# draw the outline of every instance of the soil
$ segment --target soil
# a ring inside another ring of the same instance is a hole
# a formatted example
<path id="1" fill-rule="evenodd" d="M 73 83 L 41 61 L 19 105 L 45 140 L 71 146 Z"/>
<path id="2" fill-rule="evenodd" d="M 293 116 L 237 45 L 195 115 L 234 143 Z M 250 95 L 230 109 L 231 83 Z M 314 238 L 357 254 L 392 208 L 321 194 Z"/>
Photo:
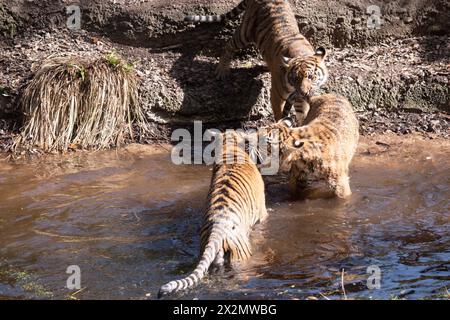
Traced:
<path id="1" fill-rule="evenodd" d="M 213 72 L 222 48 L 239 21 L 222 24 L 188 25 L 181 21 L 186 13 L 224 13 L 237 4 L 235 0 L 181 0 L 172 2 L 136 0 L 80 1 L 82 16 L 82 30 L 67 30 L 65 8 L 71 1 L 39 1 L 9 0 L 0 2 L 0 145 L 3 150 L 7 149 L 21 125 L 21 113 L 17 105 L 17 97 L 42 60 L 49 56 L 73 53 L 84 55 L 102 55 L 115 50 L 133 63 L 141 79 L 140 98 L 151 126 L 151 131 L 144 136 L 138 136 L 140 142 L 151 143 L 168 140 L 173 128 L 192 126 L 192 120 L 203 120 L 207 127 L 253 127 L 272 120 L 269 102 L 270 75 L 256 51 L 249 49 L 238 55 L 229 81 L 215 81 Z M 362 135 L 382 132 L 435 134 L 449 138 L 450 91 L 449 87 L 450 61 L 450 4 L 447 0 L 410 1 L 406 7 L 403 1 L 377 1 L 381 11 L 382 24 L 379 29 L 368 29 L 366 9 L 373 1 L 292 1 L 301 31 L 313 44 L 326 46 L 329 52 L 327 62 L 331 75 L 323 91 L 340 93 L 349 98 L 359 116 Z"/>

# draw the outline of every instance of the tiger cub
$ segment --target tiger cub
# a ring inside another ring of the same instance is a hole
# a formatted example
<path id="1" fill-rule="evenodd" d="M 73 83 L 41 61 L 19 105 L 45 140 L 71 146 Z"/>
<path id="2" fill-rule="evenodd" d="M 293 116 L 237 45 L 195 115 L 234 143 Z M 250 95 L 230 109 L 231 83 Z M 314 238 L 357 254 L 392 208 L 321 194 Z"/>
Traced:
<path id="1" fill-rule="evenodd" d="M 349 166 L 357 147 L 359 136 L 359 126 L 358 121 L 348 100 L 341 96 L 332 94 L 327 94 L 319 96 L 311 97 L 310 102 L 311 109 L 305 121 L 306 125 L 299 127 L 294 127 L 293 120 L 285 119 L 265 128 L 269 144 L 279 143 L 280 157 L 280 167 L 281 171 L 290 173 L 290 189 L 296 195 L 299 186 L 304 186 L 309 178 L 325 179 L 326 183 L 335 196 L 342 198 L 350 196 L 351 192 L 349 181 Z"/>
<path id="2" fill-rule="evenodd" d="M 245 11 L 240 27 L 235 32 L 232 39 L 226 44 L 225 49 L 215 73 L 219 79 L 226 77 L 229 72 L 230 65 L 234 52 L 250 45 L 255 45 L 261 53 L 271 73 L 271 103 L 275 120 L 281 120 L 285 106 L 290 110 L 291 106 L 286 104 L 287 98 L 296 91 L 300 97 L 307 97 L 312 95 L 315 90 L 325 83 L 328 77 L 328 72 L 324 62 L 326 50 L 321 47 L 315 50 L 306 38 L 300 34 L 296 19 L 289 2 L 285 0 L 243 0 L 237 7 L 227 14 L 215 16 L 205 16 L 191 15 L 185 17 L 185 21 L 194 22 L 218 22 L 233 18 Z M 305 99 L 303 104 L 306 110 L 308 106 Z M 302 118 L 297 120 L 301 122 Z"/>
<path id="3" fill-rule="evenodd" d="M 187 278 L 172 281 L 162 286 L 159 292 L 159 297 L 193 287 L 203 278 L 212 263 L 219 265 L 224 263 L 225 258 L 231 263 L 235 261 L 243 261 L 252 256 L 249 235 L 251 229 L 256 223 L 264 220 L 267 216 L 265 203 L 264 184 L 262 177 L 257 167 L 245 151 L 242 138 L 238 133 L 228 132 L 219 136 L 222 144 L 213 169 L 213 173 L 201 230 L 201 258 L 196 268 Z"/>

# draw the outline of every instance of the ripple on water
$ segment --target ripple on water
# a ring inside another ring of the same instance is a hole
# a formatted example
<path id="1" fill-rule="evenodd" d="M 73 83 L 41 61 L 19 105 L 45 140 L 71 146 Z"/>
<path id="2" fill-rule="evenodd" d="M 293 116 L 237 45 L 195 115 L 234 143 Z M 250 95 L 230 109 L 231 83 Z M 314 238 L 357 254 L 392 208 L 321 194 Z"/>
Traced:
<path id="1" fill-rule="evenodd" d="M 420 298 L 438 295 L 445 286 L 450 286 L 449 181 L 448 142 L 408 138 L 381 137 L 392 147 L 381 153 L 366 152 L 375 141 L 363 140 L 352 167 L 351 182 L 354 193 L 350 200 L 318 199 L 290 200 L 283 178 L 267 177 L 267 203 L 270 210 L 268 221 L 258 226 L 252 234 L 254 257 L 249 261 L 213 274 L 197 289 L 186 294 L 184 298 L 249 298 L 296 299 L 311 296 L 341 298 L 341 278 L 343 270 L 347 295 L 354 298 L 388 298 L 399 295 L 402 290 L 410 290 L 407 298 Z M 200 218 L 210 179 L 210 169 L 203 166 L 173 166 L 167 153 L 146 152 L 135 147 L 130 150 L 78 155 L 18 165 L 0 165 L 0 270 L 31 273 L 43 292 L 50 292 L 55 298 L 66 298 L 71 293 L 64 289 L 67 266 L 75 264 L 81 266 L 85 288 L 78 298 L 143 298 L 146 292 L 156 293 L 162 283 L 192 271 L 198 255 Z M 36 292 L 29 292 L 21 286 L 10 286 L 11 278 L 0 277 L 0 297 L 5 298 L 38 296 Z M 367 290 L 368 266 L 379 266 L 382 276 L 381 289 Z"/>

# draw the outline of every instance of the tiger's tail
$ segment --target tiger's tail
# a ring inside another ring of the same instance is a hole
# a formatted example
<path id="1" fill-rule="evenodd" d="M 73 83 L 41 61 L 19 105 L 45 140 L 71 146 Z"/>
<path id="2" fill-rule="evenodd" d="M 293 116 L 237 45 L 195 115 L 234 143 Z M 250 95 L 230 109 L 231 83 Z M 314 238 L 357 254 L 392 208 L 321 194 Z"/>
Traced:
<path id="1" fill-rule="evenodd" d="M 231 20 L 238 16 L 243 12 L 246 10 L 247 4 L 247 0 L 244 0 L 240 2 L 238 6 L 237 6 L 229 12 L 221 15 L 189 15 L 184 18 L 184 21 L 189 22 L 204 22 L 208 23 L 221 22 L 227 20 Z"/>
<path id="2" fill-rule="evenodd" d="M 166 284 L 161 287 L 158 294 L 158 298 L 177 292 L 185 290 L 191 288 L 195 287 L 205 275 L 223 245 L 223 235 L 220 233 L 213 230 L 211 233 L 200 260 L 197 266 L 193 272 L 188 276 L 182 279 L 172 281 Z"/>

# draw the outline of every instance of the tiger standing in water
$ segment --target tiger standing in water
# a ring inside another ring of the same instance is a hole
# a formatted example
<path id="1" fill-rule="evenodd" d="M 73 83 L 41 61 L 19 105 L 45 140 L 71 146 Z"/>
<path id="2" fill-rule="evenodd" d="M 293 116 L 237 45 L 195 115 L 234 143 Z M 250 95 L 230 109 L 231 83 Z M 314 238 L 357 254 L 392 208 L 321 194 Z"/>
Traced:
<path id="1" fill-rule="evenodd" d="M 262 177 L 256 165 L 245 151 L 245 142 L 239 134 L 234 132 L 229 132 L 220 135 L 221 147 L 213 169 L 213 173 L 201 230 L 201 254 L 199 263 L 193 272 L 184 279 L 171 281 L 161 287 L 158 296 L 160 297 L 194 287 L 205 275 L 212 264 L 223 265 L 226 259 L 230 263 L 247 260 L 252 255 L 249 237 L 250 230 L 256 223 L 264 220 L 267 216 L 265 201 L 264 184 Z"/>
<path id="2" fill-rule="evenodd" d="M 293 195 L 297 195 L 300 187 L 304 187 L 310 178 L 325 180 L 329 189 L 339 198 L 347 198 L 352 194 L 349 182 L 349 166 L 356 151 L 359 138 L 359 123 L 348 100 L 340 95 L 330 94 L 311 97 L 310 102 L 311 108 L 304 126 L 296 127 L 291 119 L 287 118 L 267 127 L 260 129 L 260 136 L 266 137 L 269 144 L 278 144 L 280 152 L 280 171 L 290 173 L 290 188 Z"/>
<path id="3" fill-rule="evenodd" d="M 307 99 L 317 89 L 327 81 L 328 73 L 324 60 L 327 51 L 321 47 L 315 50 L 306 38 L 300 34 L 296 19 L 289 2 L 285 0 L 243 0 L 239 5 L 227 14 L 214 16 L 206 16 L 192 15 L 184 17 L 187 22 L 217 22 L 232 19 L 245 11 L 240 27 L 235 32 L 232 39 L 227 43 L 215 73 L 219 79 L 223 79 L 229 73 L 230 65 L 234 52 L 254 44 L 262 55 L 271 73 L 271 104 L 275 120 L 279 121 L 282 117 L 286 101 L 292 93 L 297 92 L 297 119 L 299 126 L 305 118 L 309 109 Z M 289 113 L 291 105 L 288 104 L 286 109 Z"/>

